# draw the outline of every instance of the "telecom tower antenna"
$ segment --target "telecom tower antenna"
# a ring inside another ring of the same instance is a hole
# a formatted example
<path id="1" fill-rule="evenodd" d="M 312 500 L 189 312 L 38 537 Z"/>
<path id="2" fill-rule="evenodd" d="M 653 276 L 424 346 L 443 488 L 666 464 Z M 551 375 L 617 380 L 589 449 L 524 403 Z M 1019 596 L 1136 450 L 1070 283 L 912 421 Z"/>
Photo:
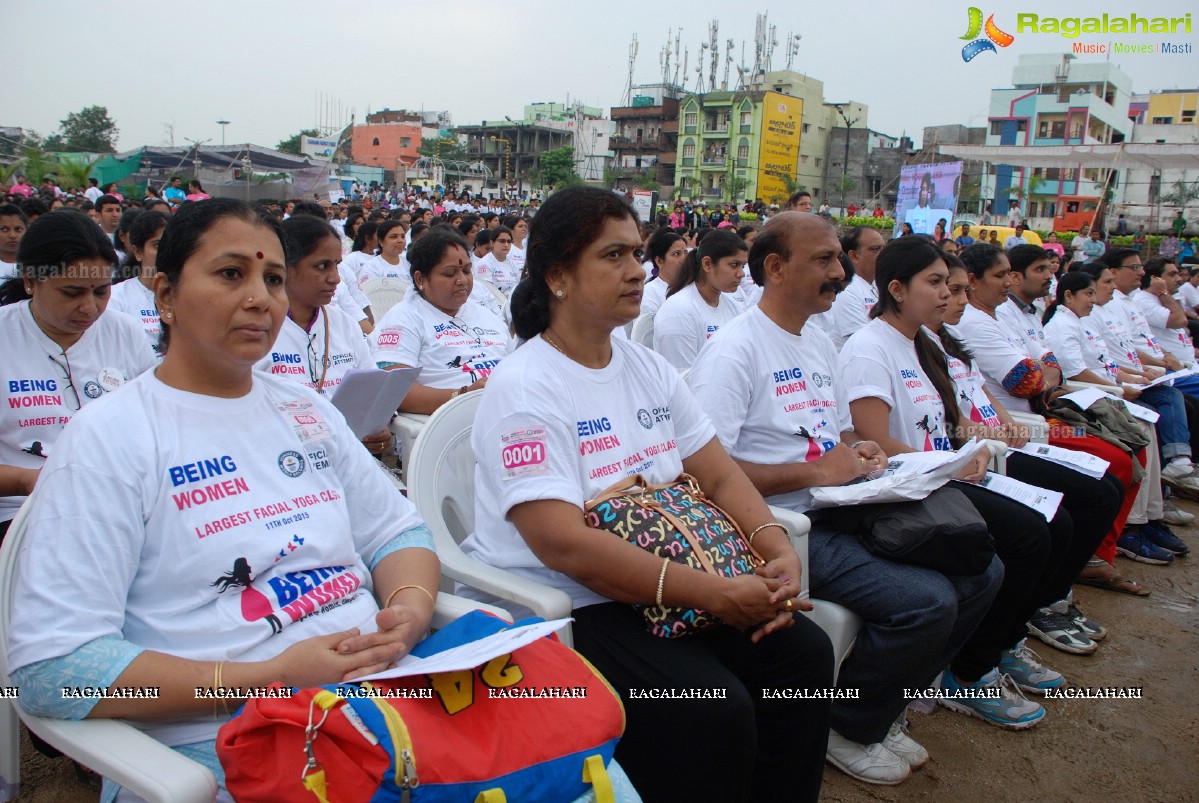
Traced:
<path id="1" fill-rule="evenodd" d="M 724 73 L 721 86 L 722 90 L 728 90 L 728 85 L 730 68 L 735 59 L 733 54 L 735 43 L 733 39 L 730 38 L 726 40 L 726 52 Z"/>
<path id="2" fill-rule="evenodd" d="M 675 69 L 671 83 L 678 86 L 679 80 L 680 43 L 682 27 L 676 30 L 674 42 L 674 51 Z M 683 71 L 685 81 L 685 72 L 686 68 L 684 62 Z M 685 52 L 684 59 L 685 61 Z"/>
<path id="3" fill-rule="evenodd" d="M 704 56 L 708 48 L 708 42 L 701 42 L 700 51 L 697 57 L 697 64 L 694 69 L 697 79 L 696 94 L 703 94 L 705 90 L 703 70 Z"/>
<path id="4" fill-rule="evenodd" d="M 792 70 L 794 58 L 798 55 L 802 35 L 798 34 L 788 36 L 787 58 L 786 67 L 788 71 Z"/>
<path id="5" fill-rule="evenodd" d="M 630 106 L 632 97 L 631 95 L 633 83 L 635 63 L 639 48 L 637 36 L 634 32 L 629 49 L 628 74 L 625 90 L 623 96 L 621 106 Z"/>
<path id="6" fill-rule="evenodd" d="M 709 84 L 709 91 L 714 91 L 716 88 L 716 83 L 717 71 L 719 63 L 718 42 L 718 28 L 719 24 L 718 20 L 714 19 L 709 26 L 711 57 L 710 63 Z"/>

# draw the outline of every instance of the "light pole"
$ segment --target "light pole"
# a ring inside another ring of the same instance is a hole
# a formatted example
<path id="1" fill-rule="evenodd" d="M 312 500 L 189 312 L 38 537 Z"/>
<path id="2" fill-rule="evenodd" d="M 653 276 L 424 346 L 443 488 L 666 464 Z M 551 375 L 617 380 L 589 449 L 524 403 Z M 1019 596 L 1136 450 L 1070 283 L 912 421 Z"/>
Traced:
<path id="1" fill-rule="evenodd" d="M 216 123 L 222 127 L 222 147 L 224 147 L 226 143 L 226 139 L 225 138 L 227 125 L 231 122 L 227 120 L 218 120 Z"/>
<path id="2" fill-rule="evenodd" d="M 841 205 L 843 212 L 846 208 L 845 201 L 845 194 L 847 182 L 848 163 L 850 143 L 850 135 L 852 127 L 860 118 L 849 119 L 846 115 L 841 105 L 837 104 L 835 108 L 838 113 L 845 124 L 846 130 L 842 180 L 841 181 Z"/>
<path id="3" fill-rule="evenodd" d="M 510 162 L 511 142 L 508 138 L 493 136 L 489 136 L 489 140 L 491 140 L 504 143 L 505 151 L 505 163 L 504 176 L 505 184 L 511 186 L 510 167 Z M 505 187 L 503 196 L 507 197 L 507 191 Z"/>

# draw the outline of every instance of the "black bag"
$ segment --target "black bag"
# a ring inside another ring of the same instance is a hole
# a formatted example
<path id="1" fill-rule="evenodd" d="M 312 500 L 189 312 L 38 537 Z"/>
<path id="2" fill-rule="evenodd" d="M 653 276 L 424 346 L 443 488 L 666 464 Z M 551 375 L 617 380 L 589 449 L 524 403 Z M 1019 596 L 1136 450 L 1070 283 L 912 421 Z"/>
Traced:
<path id="1" fill-rule="evenodd" d="M 995 554 L 993 539 L 984 520 L 965 495 L 956 489 L 947 486 L 937 489 L 921 501 L 861 505 L 822 511 L 821 519 L 830 525 L 855 534 L 866 548 L 874 554 L 892 561 L 928 567 L 947 575 L 976 575 L 985 571 Z"/>

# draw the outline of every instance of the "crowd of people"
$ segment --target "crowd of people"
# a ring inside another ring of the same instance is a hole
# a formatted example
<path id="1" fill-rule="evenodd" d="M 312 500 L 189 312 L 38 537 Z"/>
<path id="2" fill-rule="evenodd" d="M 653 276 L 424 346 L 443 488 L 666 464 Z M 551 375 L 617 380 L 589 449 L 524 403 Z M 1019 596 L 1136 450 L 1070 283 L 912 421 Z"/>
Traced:
<path id="1" fill-rule="evenodd" d="M 660 225 L 645 225 L 619 193 L 575 186 L 524 207 L 463 195 L 360 191 L 345 204 L 299 200 L 255 208 L 173 182 L 136 206 L 108 191 L 42 208 L 0 205 L 1 328 L 8 344 L 0 429 L 0 537 L 28 499 L 28 528 L 6 650 L 24 709 L 51 717 L 123 717 L 222 776 L 213 739 L 228 716 L 190 691 L 221 678 L 227 686 L 322 685 L 381 670 L 405 655 L 427 632 L 440 580 L 438 559 L 421 515 L 380 468 L 394 446 L 388 429 L 357 438 L 329 399 L 351 368 L 421 369 L 399 411 L 428 414 L 465 393 L 482 392 L 471 442 L 476 459 L 474 530 L 462 547 L 478 561 L 565 591 L 573 601 L 575 647 L 623 694 L 627 723 L 615 757 L 642 799 L 817 800 L 825 761 L 866 783 L 900 784 L 930 758 L 905 729 L 907 691 L 936 687 L 945 707 L 1009 730 L 1032 728 L 1051 715 L 1035 698 L 1068 683 L 1029 647 L 1029 637 L 1069 654 L 1096 654 L 1109 629 L 1081 611 L 1071 591 L 1077 581 L 1137 597 L 1150 592 L 1116 565 L 1116 555 L 1161 567 L 1190 550 L 1170 526 L 1192 522 L 1170 494 L 1199 494 L 1199 377 L 1189 375 L 1199 323 L 1199 275 L 1168 253 L 1146 260 L 1137 249 L 1041 246 L 948 232 L 891 238 L 870 226 L 839 233 L 802 192 L 764 225 L 742 227 L 735 207 L 715 222 L 678 203 Z M 818 507 L 811 489 L 878 479 L 894 456 L 961 450 L 978 437 L 1008 445 L 1007 478 L 1060 494 L 1061 504 L 1045 515 L 1006 494 L 988 471 L 989 451 L 970 459 L 951 485 L 955 515 L 986 524 L 984 559 L 957 571 L 882 556 L 868 547 L 869 506 Z M 589 528 L 582 508 L 627 474 L 667 484 L 685 473 L 738 524 L 763 565 L 732 580 L 691 569 Z M 812 597 L 845 605 L 864 623 L 837 674 L 828 636 L 802 613 L 805 572 Z M 636 605 L 707 610 L 720 623 L 679 639 L 647 631 Z M 660 749 L 695 742 L 721 744 L 720 772 L 667 772 Z M 1103 462 L 1099 472 L 1029 453 L 1026 413 L 1048 416 L 1048 445 Z M 65 678 L 98 686 L 160 686 L 159 700 L 61 699 Z M 805 566 L 767 504 L 807 514 L 813 522 Z M 1109 390 L 1100 424 L 1062 401 L 1068 380 Z M 622 693 L 645 688 L 725 689 L 726 695 L 671 704 Z M 388 310 L 372 310 L 368 293 L 378 279 L 400 282 L 406 297 Z M 652 316 L 652 349 L 630 341 L 626 329 Z M 515 440 L 533 447 L 515 464 L 505 448 Z"/>

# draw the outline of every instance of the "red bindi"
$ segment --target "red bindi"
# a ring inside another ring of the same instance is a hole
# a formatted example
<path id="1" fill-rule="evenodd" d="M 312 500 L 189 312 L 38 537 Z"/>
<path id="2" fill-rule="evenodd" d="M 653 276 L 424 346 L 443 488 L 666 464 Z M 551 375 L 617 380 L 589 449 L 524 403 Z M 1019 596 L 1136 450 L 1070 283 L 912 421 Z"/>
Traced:
<path id="1" fill-rule="evenodd" d="M 259 251 L 257 252 L 256 253 L 256 257 L 260 260 L 264 258 L 264 256 L 263 252 Z"/>

